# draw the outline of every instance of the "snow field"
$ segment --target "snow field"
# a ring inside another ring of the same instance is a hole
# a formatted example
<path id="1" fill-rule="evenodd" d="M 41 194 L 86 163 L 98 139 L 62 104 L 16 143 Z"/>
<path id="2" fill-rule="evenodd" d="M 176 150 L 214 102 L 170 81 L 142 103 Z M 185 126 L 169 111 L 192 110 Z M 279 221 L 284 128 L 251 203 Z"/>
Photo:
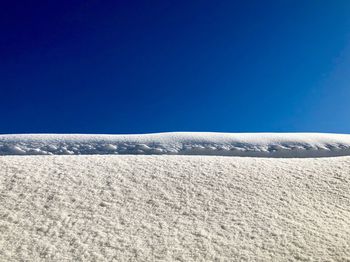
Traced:
<path id="1" fill-rule="evenodd" d="M 247 261 L 350 261 L 350 157 L 289 159 L 209 156 L 104 156 L 0 156 L 0 261 Z"/>

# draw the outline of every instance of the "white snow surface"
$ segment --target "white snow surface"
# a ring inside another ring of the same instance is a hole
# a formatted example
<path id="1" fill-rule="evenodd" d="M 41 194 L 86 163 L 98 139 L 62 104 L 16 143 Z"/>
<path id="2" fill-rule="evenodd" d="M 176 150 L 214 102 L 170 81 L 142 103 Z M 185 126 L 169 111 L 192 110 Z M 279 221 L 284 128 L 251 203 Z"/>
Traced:
<path id="1" fill-rule="evenodd" d="M 9 135 L 0 135 L 0 155 L 53 155 L 110 154 L 154 154 L 159 155 L 163 154 L 174 155 L 206 155 L 229 156 L 272 157 L 319 157 L 342 156 L 350 155 L 350 134 L 304 133 L 216 133 L 174 132 L 172 133 L 164 133 L 133 135 L 98 135 L 76 134 L 31 134 Z"/>
<path id="2" fill-rule="evenodd" d="M 173 156 L 96 155 L 92 156 L 0 156 L 0 261 L 184 261 L 329 261 L 350 262 L 350 157 L 289 159 L 209 156 Z"/>

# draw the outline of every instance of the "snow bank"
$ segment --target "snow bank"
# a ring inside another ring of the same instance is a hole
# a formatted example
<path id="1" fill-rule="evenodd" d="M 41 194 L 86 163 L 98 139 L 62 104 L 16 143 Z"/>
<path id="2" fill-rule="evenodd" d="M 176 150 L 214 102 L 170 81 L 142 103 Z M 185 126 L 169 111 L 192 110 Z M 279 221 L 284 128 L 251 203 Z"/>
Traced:
<path id="1" fill-rule="evenodd" d="M 0 261 L 340 261 L 350 261 L 350 157 L 289 159 L 220 157 L 214 156 L 96 156 L 8 156 L 0 158 Z"/>
<path id="2" fill-rule="evenodd" d="M 0 135 L 0 155 L 40 155 L 111 154 L 148 154 L 195 155 L 240 156 L 263 157 L 320 157 L 341 156 L 350 155 L 350 135 L 340 134 L 308 133 L 197 133 L 175 132 L 173 133 L 166 133 L 135 135 L 70 135 L 48 134 L 6 135 Z"/>

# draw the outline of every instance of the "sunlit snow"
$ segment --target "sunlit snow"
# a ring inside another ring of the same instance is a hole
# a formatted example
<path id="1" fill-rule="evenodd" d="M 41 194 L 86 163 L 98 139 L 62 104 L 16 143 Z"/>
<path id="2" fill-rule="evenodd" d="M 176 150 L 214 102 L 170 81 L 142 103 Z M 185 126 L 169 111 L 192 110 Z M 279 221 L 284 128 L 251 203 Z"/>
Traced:
<path id="1" fill-rule="evenodd" d="M 158 155 L 162 154 L 173 155 L 206 155 L 229 156 L 274 157 L 318 157 L 341 156 L 350 155 L 350 135 L 340 134 L 310 133 L 197 133 L 176 132 L 172 133 L 145 134 L 139 135 L 81 135 L 43 134 L 9 135 L 0 135 L 0 155 L 48 155 L 103 154 L 153 154 Z"/>

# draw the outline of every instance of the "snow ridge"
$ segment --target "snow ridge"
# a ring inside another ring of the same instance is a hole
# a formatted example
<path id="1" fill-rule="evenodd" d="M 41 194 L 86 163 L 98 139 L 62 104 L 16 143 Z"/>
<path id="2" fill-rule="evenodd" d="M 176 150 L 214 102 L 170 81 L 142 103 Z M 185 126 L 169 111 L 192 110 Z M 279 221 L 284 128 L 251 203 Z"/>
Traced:
<path id="1" fill-rule="evenodd" d="M 133 135 L 98 135 L 76 134 L 30 134 L 8 135 L 0 135 L 0 155 L 79 155 L 102 154 L 143 154 L 148 155 L 152 154 L 157 155 L 206 155 L 229 156 L 268 157 L 320 157 L 343 156 L 350 155 L 350 135 L 344 134 L 310 133 L 234 133 L 172 132 L 170 133 L 164 133 Z"/>

